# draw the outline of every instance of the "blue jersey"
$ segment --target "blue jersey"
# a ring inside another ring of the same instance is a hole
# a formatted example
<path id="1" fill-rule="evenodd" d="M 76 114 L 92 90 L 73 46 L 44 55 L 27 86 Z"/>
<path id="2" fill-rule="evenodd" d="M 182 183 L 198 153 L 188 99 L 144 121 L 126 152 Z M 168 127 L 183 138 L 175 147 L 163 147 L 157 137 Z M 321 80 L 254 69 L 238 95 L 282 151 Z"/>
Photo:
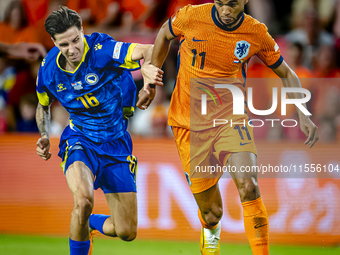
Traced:
<path id="1" fill-rule="evenodd" d="M 133 116 L 136 97 L 136 93 L 137 89 L 131 74 L 130 71 L 124 70 L 123 74 L 122 75 L 122 83 L 123 103 L 123 114 L 125 126 L 125 131 L 127 128 L 128 122 L 128 118 Z"/>
<path id="2" fill-rule="evenodd" d="M 72 72 L 63 69 L 59 64 L 59 60 L 61 53 L 57 47 L 54 47 L 48 54 L 41 64 L 38 75 L 37 84 L 37 94 L 41 105 L 48 106 L 54 99 L 58 99 L 60 102 L 70 114 L 70 127 L 74 130 L 81 133 L 90 139 L 95 142 L 102 142 L 112 140 L 122 136 L 126 128 L 127 123 L 123 118 L 123 93 L 125 94 L 127 101 L 133 102 L 132 104 L 126 105 L 132 110 L 130 116 L 133 112 L 133 108 L 136 89 L 129 71 L 140 68 L 139 62 L 131 61 L 133 51 L 137 44 L 118 42 L 106 34 L 94 33 L 89 36 L 84 35 L 84 54 L 78 67 Z M 129 88 L 134 89 L 132 93 Z"/>

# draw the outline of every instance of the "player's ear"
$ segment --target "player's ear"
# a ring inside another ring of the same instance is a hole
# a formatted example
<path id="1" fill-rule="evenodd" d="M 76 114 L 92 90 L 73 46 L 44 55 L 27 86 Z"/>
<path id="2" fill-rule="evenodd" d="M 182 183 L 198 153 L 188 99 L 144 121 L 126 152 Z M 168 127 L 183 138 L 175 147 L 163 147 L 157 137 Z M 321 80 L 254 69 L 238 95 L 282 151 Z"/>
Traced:
<path id="1" fill-rule="evenodd" d="M 55 46 L 57 46 L 56 43 L 56 42 L 53 38 L 52 36 L 51 39 L 53 42 Z"/>
<path id="2" fill-rule="evenodd" d="M 81 33 L 84 34 L 84 30 L 82 25 L 81 28 Z"/>
<path id="3" fill-rule="evenodd" d="M 248 0 L 243 0 L 245 6 L 248 2 Z"/>

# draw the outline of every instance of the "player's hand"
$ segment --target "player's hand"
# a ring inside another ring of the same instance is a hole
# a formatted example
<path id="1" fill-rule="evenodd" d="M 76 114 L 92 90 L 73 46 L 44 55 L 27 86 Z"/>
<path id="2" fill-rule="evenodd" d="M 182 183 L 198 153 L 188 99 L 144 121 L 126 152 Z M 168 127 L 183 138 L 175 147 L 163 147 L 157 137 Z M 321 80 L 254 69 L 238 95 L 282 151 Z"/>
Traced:
<path id="1" fill-rule="evenodd" d="M 26 43 L 22 42 L 14 45 L 11 45 L 8 50 L 8 54 L 12 57 L 17 58 L 22 58 L 30 61 L 34 61 L 38 59 L 40 56 L 45 57 L 47 53 L 46 50 L 42 44 L 36 43 Z"/>
<path id="2" fill-rule="evenodd" d="M 52 154 L 49 151 L 50 147 L 50 143 L 48 138 L 39 138 L 39 140 L 37 142 L 37 146 L 36 150 L 38 155 L 42 158 L 47 161 L 47 160 L 51 158 Z"/>
<path id="3" fill-rule="evenodd" d="M 154 85 L 163 86 L 162 77 L 163 79 L 163 71 L 157 67 L 149 63 L 144 63 L 141 68 L 141 72 L 143 76 L 144 82 L 144 89 L 148 94 L 151 93 L 150 89 L 150 85 Z"/>
<path id="4" fill-rule="evenodd" d="M 301 115 L 300 118 L 300 127 L 302 131 L 307 137 L 307 139 L 304 144 L 307 145 L 311 148 L 319 139 L 318 127 L 309 119 L 311 118 L 304 116 L 306 115 Z"/>
<path id="5" fill-rule="evenodd" d="M 137 104 L 136 104 L 139 109 L 143 110 L 147 109 L 153 100 L 156 94 L 156 89 L 152 84 L 149 90 L 149 93 L 148 93 L 143 89 L 142 88 L 139 92 L 138 99 L 139 97 Z"/>

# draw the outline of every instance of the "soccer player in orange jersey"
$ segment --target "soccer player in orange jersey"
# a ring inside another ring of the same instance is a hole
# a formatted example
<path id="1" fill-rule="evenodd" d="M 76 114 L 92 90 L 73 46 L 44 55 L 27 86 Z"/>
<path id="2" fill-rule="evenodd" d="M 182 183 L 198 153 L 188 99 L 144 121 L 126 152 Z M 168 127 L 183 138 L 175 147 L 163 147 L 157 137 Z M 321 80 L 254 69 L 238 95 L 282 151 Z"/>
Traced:
<path id="1" fill-rule="evenodd" d="M 188 182 L 199 208 L 199 218 L 202 224 L 200 248 L 202 254 L 219 254 L 219 238 L 221 230 L 222 202 L 218 184 L 219 177 L 215 178 L 193 178 L 190 174 L 190 165 L 197 160 L 196 155 L 204 156 L 199 160 L 211 160 L 215 157 L 221 164 L 235 167 L 239 170 L 243 166 L 257 166 L 256 150 L 253 140 L 252 128 L 248 127 L 247 135 L 251 143 L 242 143 L 236 139 L 235 132 L 238 132 L 232 127 L 223 127 L 209 128 L 208 133 L 200 127 L 193 126 L 191 121 L 192 116 L 190 112 L 195 110 L 190 106 L 190 82 L 198 78 L 236 78 L 238 72 L 241 68 L 245 79 L 247 62 L 252 56 L 256 55 L 281 78 L 285 87 L 301 87 L 298 77 L 287 65 L 283 59 L 278 46 L 269 34 L 265 25 L 248 15 L 244 14 L 244 6 L 249 0 L 215 0 L 213 4 L 208 4 L 193 6 L 189 5 L 181 9 L 168 20 L 161 28 L 155 41 L 150 68 L 161 67 L 168 53 L 170 41 L 176 37 L 180 37 L 180 49 L 178 55 L 178 74 L 170 105 L 168 122 L 172 127 L 177 147 Z M 254 255 L 264 255 L 269 254 L 268 234 L 269 230 L 268 217 L 265 207 L 262 201 L 257 179 L 257 173 L 246 173 L 240 174 L 230 173 L 238 189 L 243 209 L 245 230 Z M 308 136 L 305 143 L 312 147 L 319 138 L 318 129 L 311 120 L 298 109 L 301 130 Z M 155 87 L 149 85 L 160 81 L 150 79 L 145 81 L 145 90 L 140 92 L 140 99 L 137 105 L 142 109 L 146 109 L 151 102 L 155 92 Z M 204 146 L 192 146 L 192 138 L 207 142 Z M 304 98 L 301 93 L 290 93 L 291 98 Z M 190 149 L 197 150 L 192 158 Z M 213 139 L 209 138 L 214 131 Z M 246 113 L 242 118 L 247 119 Z"/>

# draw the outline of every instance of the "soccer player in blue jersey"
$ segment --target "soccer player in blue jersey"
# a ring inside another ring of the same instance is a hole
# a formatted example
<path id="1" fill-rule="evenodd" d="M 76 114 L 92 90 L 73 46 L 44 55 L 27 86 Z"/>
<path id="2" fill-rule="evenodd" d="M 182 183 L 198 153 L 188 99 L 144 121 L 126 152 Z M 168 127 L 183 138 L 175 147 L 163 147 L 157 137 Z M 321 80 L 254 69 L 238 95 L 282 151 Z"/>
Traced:
<path id="1" fill-rule="evenodd" d="M 37 93 L 39 100 L 36 117 L 41 136 L 37 143 L 37 154 L 47 161 L 51 156 L 49 149 L 50 103 L 57 98 L 70 114 L 70 125 L 66 127 L 61 137 L 59 146 L 60 150 L 58 155 L 63 159 L 62 166 L 69 188 L 73 195 L 74 205 L 71 218 L 69 243 L 71 255 L 86 255 L 91 253 L 90 246 L 90 229 L 98 231 L 105 235 L 117 237 L 127 241 L 135 240 L 137 228 L 136 175 L 137 159 L 132 154 L 132 141 L 126 129 L 128 116 L 132 116 L 136 89 L 129 71 L 140 68 L 138 60 L 151 58 L 152 46 L 148 45 L 118 42 L 106 34 L 94 33 L 89 36 L 83 34 L 80 15 L 64 6 L 50 15 L 45 22 L 45 29 L 51 36 L 56 46 L 48 54 L 41 64 L 37 80 Z M 98 188 L 102 189 L 109 205 L 111 216 L 105 215 L 91 214 L 94 202 L 93 191 Z M 152 72 L 142 74 L 152 77 L 160 83 L 162 79 L 162 71 L 156 67 Z"/>

